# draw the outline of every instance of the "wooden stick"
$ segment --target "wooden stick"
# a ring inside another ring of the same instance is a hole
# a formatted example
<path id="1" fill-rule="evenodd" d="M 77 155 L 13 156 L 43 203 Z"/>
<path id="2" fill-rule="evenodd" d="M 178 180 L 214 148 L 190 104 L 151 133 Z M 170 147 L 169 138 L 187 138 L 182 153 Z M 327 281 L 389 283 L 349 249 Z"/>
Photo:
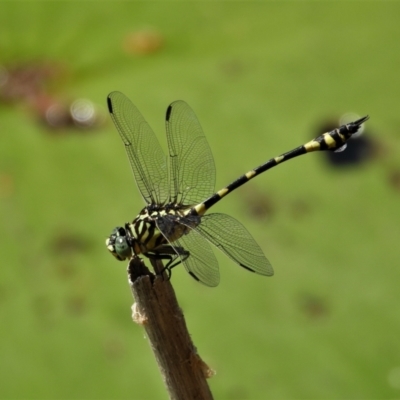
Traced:
<path id="1" fill-rule="evenodd" d="M 144 265 L 143 261 L 137 257 L 132 258 L 128 267 L 128 278 L 131 289 L 136 302 L 133 306 L 133 317 L 134 321 L 144 326 L 145 330 L 171 400 L 183 400 L 200 399 L 209 400 L 213 398 L 206 379 L 214 375 L 214 371 L 209 368 L 199 356 L 188 332 L 182 311 L 179 307 L 171 282 L 158 275 L 154 276 Z M 151 260 L 155 271 L 160 271 L 163 267 L 161 261 Z"/>

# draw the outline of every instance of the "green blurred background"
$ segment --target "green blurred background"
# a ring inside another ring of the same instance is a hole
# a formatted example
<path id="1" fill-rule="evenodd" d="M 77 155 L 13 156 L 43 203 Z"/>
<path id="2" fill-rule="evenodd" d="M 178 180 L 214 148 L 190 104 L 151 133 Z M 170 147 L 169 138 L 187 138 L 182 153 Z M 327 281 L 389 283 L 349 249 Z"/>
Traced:
<path id="1" fill-rule="evenodd" d="M 255 179 L 217 205 L 215 210 L 233 215 L 246 225 L 275 267 L 275 277 L 266 278 L 246 273 L 220 254 L 221 284 L 213 290 L 194 282 L 181 267 L 175 269 L 172 280 L 193 340 L 203 358 L 218 374 L 209 381 L 216 399 L 247 399 L 396 398 L 400 397 L 399 226 L 400 172 L 398 129 L 400 9 L 399 2 L 309 2 L 2 2 L 0 6 L 0 63 L 8 68 L 50 65 L 52 79 L 45 80 L 43 91 L 65 102 L 84 97 L 96 103 L 103 123 L 86 131 L 70 125 L 55 130 L 44 123 L 40 98 L 20 98 L 0 103 L 0 166 L 1 236 L 0 301 L 0 398 L 134 398 L 168 398 L 142 328 L 131 322 L 132 297 L 126 280 L 126 264 L 115 261 L 105 250 L 104 241 L 114 227 L 134 218 L 143 205 L 132 176 L 120 139 L 105 110 L 106 94 L 120 89 L 138 106 L 165 146 L 164 115 L 167 104 L 179 98 L 188 102 L 199 117 L 216 159 L 218 189 L 253 167 L 318 135 L 319 125 L 348 111 L 372 116 L 367 125 L 374 150 L 368 160 L 353 167 L 332 168 L 321 153 L 295 159 Z"/>

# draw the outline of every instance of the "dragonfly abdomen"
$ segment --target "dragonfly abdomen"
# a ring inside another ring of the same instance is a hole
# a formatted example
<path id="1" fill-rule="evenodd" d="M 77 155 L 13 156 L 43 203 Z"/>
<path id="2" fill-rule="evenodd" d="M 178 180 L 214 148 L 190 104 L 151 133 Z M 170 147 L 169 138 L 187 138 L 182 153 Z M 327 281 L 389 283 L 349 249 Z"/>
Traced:
<path id="1" fill-rule="evenodd" d="M 275 166 L 291 159 L 310 152 L 328 150 L 335 151 L 346 145 L 346 143 L 351 136 L 358 131 L 362 123 L 363 123 L 370 117 L 366 116 L 354 122 L 342 126 L 329 132 L 324 133 L 316 138 L 310 141 L 305 144 L 276 157 L 272 158 L 263 164 L 249 171 L 224 188 L 214 194 L 203 202 L 194 207 L 198 215 L 203 215 L 207 210 L 227 195 L 250 180 Z"/>

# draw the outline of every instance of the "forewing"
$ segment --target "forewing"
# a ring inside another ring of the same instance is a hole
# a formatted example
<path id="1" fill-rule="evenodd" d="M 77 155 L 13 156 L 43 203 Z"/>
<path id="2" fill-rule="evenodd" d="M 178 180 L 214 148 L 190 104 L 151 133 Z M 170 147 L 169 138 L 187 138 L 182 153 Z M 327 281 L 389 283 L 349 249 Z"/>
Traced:
<path id="1" fill-rule="evenodd" d="M 230 258 L 239 265 L 251 271 L 262 275 L 271 276 L 274 274 L 273 268 L 254 239 L 244 226 L 238 221 L 229 215 L 218 213 L 212 213 L 202 217 L 200 225 L 195 228 L 196 230 L 228 256 Z"/>
<path id="2" fill-rule="evenodd" d="M 173 248 L 183 264 L 188 273 L 197 280 L 207 286 L 214 287 L 218 285 L 220 280 L 219 269 L 218 262 L 208 241 L 200 234 L 195 230 L 190 228 L 191 223 L 187 219 L 188 225 L 184 224 L 184 229 L 189 228 L 188 233 L 183 235 L 178 239 L 171 243 L 168 238 L 170 237 L 173 232 L 174 227 L 180 230 L 181 224 L 173 216 L 167 215 L 162 218 L 162 223 L 157 224 L 157 226 Z M 190 252 L 189 258 L 184 259 L 174 247 L 181 247 Z"/>
<path id="3" fill-rule="evenodd" d="M 172 202 L 187 205 L 193 205 L 199 203 L 213 194 L 215 186 L 215 166 L 211 150 L 198 120 L 195 114 L 188 104 L 183 101 L 175 101 L 168 107 L 166 115 L 166 128 L 169 151 L 170 174 L 169 178 L 170 182 L 170 198 Z"/>
<path id="4" fill-rule="evenodd" d="M 137 185 L 144 199 L 147 204 L 163 204 L 168 198 L 168 182 L 167 159 L 153 131 L 139 111 L 126 96 L 119 92 L 111 92 L 107 99 L 108 106 L 111 117 L 123 141 L 134 175 Z"/>

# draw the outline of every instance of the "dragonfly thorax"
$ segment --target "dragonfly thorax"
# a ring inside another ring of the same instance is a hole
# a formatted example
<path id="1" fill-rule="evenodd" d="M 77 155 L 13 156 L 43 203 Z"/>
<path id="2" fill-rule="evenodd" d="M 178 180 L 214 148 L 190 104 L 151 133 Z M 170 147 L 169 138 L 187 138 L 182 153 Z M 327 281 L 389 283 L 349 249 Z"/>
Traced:
<path id="1" fill-rule="evenodd" d="M 106 245 L 111 254 L 120 261 L 131 258 L 132 256 L 142 254 L 146 255 L 151 252 L 156 252 L 159 247 L 164 245 L 173 242 L 189 232 L 189 227 L 193 228 L 200 223 L 200 216 L 188 215 L 190 212 L 190 207 L 174 204 L 169 204 L 162 206 L 151 204 L 142 210 L 131 223 L 127 223 L 122 227 L 116 227 L 106 241 Z"/>

